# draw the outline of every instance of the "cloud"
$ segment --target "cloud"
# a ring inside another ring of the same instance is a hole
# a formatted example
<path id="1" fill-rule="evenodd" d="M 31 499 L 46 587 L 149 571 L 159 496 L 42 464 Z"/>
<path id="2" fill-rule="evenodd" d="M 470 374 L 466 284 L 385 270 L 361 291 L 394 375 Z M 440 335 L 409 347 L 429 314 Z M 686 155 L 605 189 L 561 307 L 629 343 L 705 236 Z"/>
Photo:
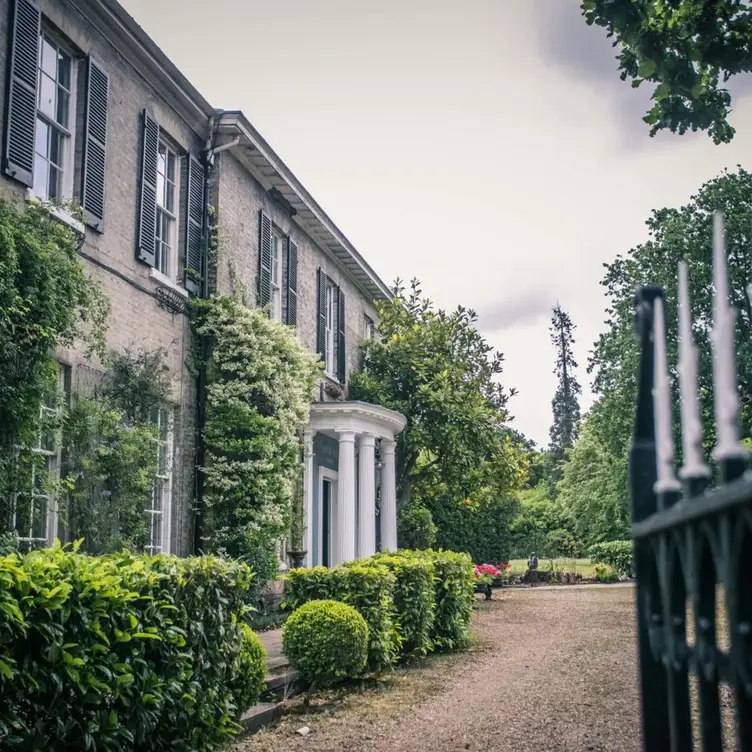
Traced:
<path id="1" fill-rule="evenodd" d="M 481 305 L 477 308 L 479 327 L 485 332 L 495 332 L 509 329 L 516 326 L 531 324 L 550 315 L 551 308 L 555 301 L 555 294 L 545 289 L 529 289 L 519 296 L 511 297 L 507 296 L 501 301 Z"/>

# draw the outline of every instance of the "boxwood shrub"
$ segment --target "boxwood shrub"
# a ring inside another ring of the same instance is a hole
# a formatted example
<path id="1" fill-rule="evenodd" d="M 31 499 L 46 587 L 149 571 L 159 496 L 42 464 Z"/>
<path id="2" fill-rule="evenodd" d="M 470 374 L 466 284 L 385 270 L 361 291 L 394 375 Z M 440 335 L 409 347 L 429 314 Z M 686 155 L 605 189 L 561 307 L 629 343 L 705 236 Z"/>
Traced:
<path id="1" fill-rule="evenodd" d="M 3 750 L 43 749 L 54 752 L 73 749 L 120 750 L 179 750 L 183 752 L 218 749 L 238 728 L 235 720 L 259 695 L 265 661 L 262 648 L 251 639 L 241 623 L 243 593 L 251 581 L 247 566 L 212 557 L 184 559 L 168 556 L 149 557 L 126 553 L 92 558 L 57 546 L 21 555 L 12 553 L 0 558 L 0 742 Z"/>
<path id="2" fill-rule="evenodd" d="M 473 609 L 475 586 L 474 567 L 469 554 L 447 551 L 433 551 L 425 553 L 433 560 L 436 609 L 433 630 L 434 644 L 437 649 L 457 649 L 466 647 L 469 643 L 470 637 L 469 624 Z"/>
<path id="3" fill-rule="evenodd" d="M 394 554 L 380 554 L 374 557 L 374 561 L 390 570 L 395 576 L 393 595 L 396 625 L 402 638 L 402 652 L 426 655 L 433 647 L 432 633 L 435 615 L 434 565 L 432 559 L 421 552 L 401 551 Z"/>
<path id="4" fill-rule="evenodd" d="M 321 566 L 308 569 L 302 568 L 291 570 L 286 577 L 285 590 L 285 607 L 294 611 L 305 603 L 314 600 L 333 600 L 345 603 L 355 608 L 365 620 L 369 629 L 368 670 L 377 671 L 393 664 L 399 651 L 401 639 L 394 623 L 393 589 L 394 585 L 394 576 L 388 569 L 369 560 L 365 560 L 329 569 Z"/>
<path id="5" fill-rule="evenodd" d="M 351 606 L 334 600 L 313 600 L 304 604 L 290 616 L 283 627 L 282 638 L 283 651 L 294 667 L 308 680 L 329 683 L 343 679 L 355 677 L 362 673 L 367 664 L 369 631 L 365 619 Z"/>

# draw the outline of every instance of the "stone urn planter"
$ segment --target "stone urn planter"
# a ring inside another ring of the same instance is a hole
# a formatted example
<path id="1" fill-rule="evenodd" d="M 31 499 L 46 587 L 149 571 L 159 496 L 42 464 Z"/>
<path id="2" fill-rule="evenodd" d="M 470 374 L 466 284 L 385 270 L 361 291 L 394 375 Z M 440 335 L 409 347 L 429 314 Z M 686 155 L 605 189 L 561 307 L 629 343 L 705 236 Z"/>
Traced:
<path id="1" fill-rule="evenodd" d="M 477 583 L 476 585 L 475 592 L 484 594 L 486 600 L 492 599 L 492 589 L 490 584 L 484 583 Z"/>
<path id="2" fill-rule="evenodd" d="M 287 554 L 290 560 L 290 564 L 291 568 L 299 568 L 304 566 L 304 561 L 308 551 L 288 551 Z"/>

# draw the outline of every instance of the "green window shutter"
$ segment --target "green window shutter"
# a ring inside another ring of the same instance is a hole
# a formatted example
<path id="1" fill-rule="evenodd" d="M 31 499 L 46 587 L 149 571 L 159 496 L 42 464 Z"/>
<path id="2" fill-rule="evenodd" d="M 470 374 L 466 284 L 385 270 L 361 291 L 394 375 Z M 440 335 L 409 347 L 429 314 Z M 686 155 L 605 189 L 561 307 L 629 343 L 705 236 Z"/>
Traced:
<path id="1" fill-rule="evenodd" d="M 294 327 L 297 323 L 297 280 L 298 250 L 296 244 L 288 237 L 287 250 L 287 290 L 286 323 Z"/>
<path id="2" fill-rule="evenodd" d="M 185 217 L 185 262 L 184 283 L 187 290 L 193 293 L 199 293 L 204 272 L 203 233 L 204 225 L 205 174 L 204 165 L 193 155 L 189 155 L 184 159 L 185 191 L 184 209 Z"/>
<path id="3" fill-rule="evenodd" d="M 106 160 L 106 147 L 108 118 L 109 76 L 102 66 L 89 56 L 88 67 L 86 102 L 86 113 L 84 127 L 83 175 L 81 205 L 87 224 L 98 232 L 102 232 L 104 228 Z"/>
<path id="4" fill-rule="evenodd" d="M 141 158 L 141 180 L 138 213 L 137 258 L 151 266 L 155 266 L 156 199 L 157 167 L 159 136 L 159 125 L 144 109 L 143 116 L 142 151 Z"/>
<path id="5" fill-rule="evenodd" d="M 33 187 L 34 147 L 35 142 L 39 46 L 41 14 L 36 5 L 28 0 L 16 0 L 11 19 L 11 51 L 8 75 L 8 95 L 6 124 L 4 172 L 28 187 Z"/>
<path id="6" fill-rule="evenodd" d="M 337 377 L 342 384 L 345 384 L 346 374 L 346 351 L 345 328 L 345 295 L 343 289 L 339 288 L 337 290 L 338 311 L 337 322 L 338 333 L 337 344 Z"/>
<path id="7" fill-rule="evenodd" d="M 317 351 L 325 362 L 326 356 L 326 292 L 327 278 L 320 267 L 317 272 L 318 289 L 317 334 Z"/>
<path id="8" fill-rule="evenodd" d="M 270 304 L 271 298 L 272 231 L 272 225 L 270 217 L 261 210 L 260 215 L 259 271 L 258 288 L 258 303 L 260 307 L 264 307 Z"/>

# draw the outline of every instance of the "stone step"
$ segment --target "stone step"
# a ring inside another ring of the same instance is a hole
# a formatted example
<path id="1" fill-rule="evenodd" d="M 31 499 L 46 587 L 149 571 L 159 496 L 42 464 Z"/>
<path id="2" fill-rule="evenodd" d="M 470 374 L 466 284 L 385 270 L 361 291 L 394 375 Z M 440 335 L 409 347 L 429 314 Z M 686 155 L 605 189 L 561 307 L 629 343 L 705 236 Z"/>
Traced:
<path id="1" fill-rule="evenodd" d="M 266 678 L 266 689 L 267 693 L 273 693 L 283 691 L 288 686 L 293 693 L 293 686 L 298 682 L 298 675 L 296 671 L 289 669 L 286 667 L 281 670 L 268 674 Z"/>
<path id="2" fill-rule="evenodd" d="M 239 722 L 243 728 L 243 733 L 251 734 L 257 731 L 264 726 L 274 722 L 282 716 L 284 708 L 282 702 L 263 702 L 255 705 L 248 709 L 241 717 Z"/>

